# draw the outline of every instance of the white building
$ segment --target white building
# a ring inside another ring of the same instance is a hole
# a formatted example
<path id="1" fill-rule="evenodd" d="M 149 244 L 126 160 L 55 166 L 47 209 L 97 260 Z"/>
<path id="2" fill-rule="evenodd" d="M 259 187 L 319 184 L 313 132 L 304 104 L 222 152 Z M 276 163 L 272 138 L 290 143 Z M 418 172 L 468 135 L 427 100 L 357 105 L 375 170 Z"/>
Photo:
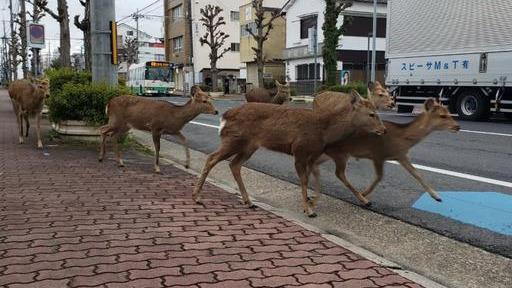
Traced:
<path id="1" fill-rule="evenodd" d="M 159 38 L 139 30 L 139 61 L 140 63 L 154 60 L 165 61 L 165 51 L 163 41 Z M 118 24 L 118 47 L 121 53 L 119 53 L 120 59 L 122 62 L 122 50 L 124 46 L 125 42 L 127 38 L 137 38 L 137 32 L 136 28 L 124 23 L 120 23 L 122 24 Z M 120 65 L 121 68 L 124 65 Z"/>
<path id="2" fill-rule="evenodd" d="M 318 27 L 318 41 L 319 45 L 316 76 L 319 81 L 324 80 L 324 72 L 322 56 L 323 36 L 322 26 L 324 21 L 325 0 L 288 0 L 282 9 L 286 14 L 286 49 L 283 54 L 286 61 L 286 73 L 288 81 L 295 84 L 299 93 L 312 93 L 312 83 L 315 77 L 314 60 L 313 54 L 308 52 L 308 28 Z M 346 16 L 340 16 L 338 23 L 343 23 L 343 17 L 350 17 L 351 24 L 347 26 L 344 34 L 339 41 L 338 52 L 338 67 L 340 79 L 348 72 L 351 81 L 367 81 L 369 35 L 372 31 L 373 0 L 355 0 L 352 6 L 342 13 Z M 378 0 L 377 14 L 378 18 L 376 53 L 377 61 L 377 79 L 383 81 L 385 65 L 384 54 L 385 50 L 386 18 L 386 0 Z"/>
<path id="3" fill-rule="evenodd" d="M 220 49 L 219 54 L 226 48 L 231 48 L 217 63 L 218 75 L 218 87 L 224 88 L 224 92 L 231 93 L 239 92 L 238 85 L 238 81 L 240 77 L 240 33 L 239 14 L 240 0 L 224 0 L 220 1 L 202 0 L 191 0 L 192 31 L 192 48 L 194 76 L 194 83 L 202 83 L 211 84 L 210 58 L 209 60 L 210 48 L 208 45 L 201 45 L 199 39 L 206 34 L 206 28 L 200 20 L 202 17 L 200 10 L 209 4 L 222 8 L 223 10 L 219 15 L 224 18 L 226 25 L 221 26 L 221 31 L 229 35 L 225 41 L 225 45 Z"/>

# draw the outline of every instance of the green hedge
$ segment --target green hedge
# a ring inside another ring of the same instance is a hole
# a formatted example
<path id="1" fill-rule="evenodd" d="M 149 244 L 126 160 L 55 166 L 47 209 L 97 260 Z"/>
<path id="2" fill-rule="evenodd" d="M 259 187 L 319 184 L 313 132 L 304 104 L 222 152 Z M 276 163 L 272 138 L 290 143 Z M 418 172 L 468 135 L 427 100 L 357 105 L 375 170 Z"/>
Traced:
<path id="1" fill-rule="evenodd" d="M 64 84 L 59 92 L 53 95 L 48 99 L 49 117 L 52 122 L 56 122 L 68 120 L 78 120 L 87 122 L 90 125 L 98 126 L 106 123 L 108 118 L 105 112 L 105 107 L 109 100 L 117 96 L 130 94 L 129 90 L 124 87 L 114 87 L 104 84 Z"/>
<path id="2" fill-rule="evenodd" d="M 60 69 L 50 69 L 45 72 L 50 81 L 50 95 L 58 94 L 65 84 L 90 84 L 92 81 L 92 76 L 90 72 L 73 70 L 69 68 L 62 68 Z"/>
<path id="3" fill-rule="evenodd" d="M 361 96 L 366 97 L 367 95 L 367 86 L 365 83 L 361 82 L 352 82 L 347 85 L 343 86 L 339 85 L 333 86 L 327 87 L 329 86 L 323 86 L 319 91 L 319 92 L 326 91 L 333 91 L 338 92 L 349 93 L 353 90 L 356 90 Z"/>

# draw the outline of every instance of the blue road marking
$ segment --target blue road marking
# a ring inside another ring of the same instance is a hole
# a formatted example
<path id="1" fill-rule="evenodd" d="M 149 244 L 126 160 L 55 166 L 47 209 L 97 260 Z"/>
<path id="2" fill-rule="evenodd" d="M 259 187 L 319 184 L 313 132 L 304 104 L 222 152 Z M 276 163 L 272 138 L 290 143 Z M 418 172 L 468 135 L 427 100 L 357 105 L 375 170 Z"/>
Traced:
<path id="1" fill-rule="evenodd" d="M 505 235 L 512 235 L 512 195 L 494 192 L 440 192 L 443 202 L 439 203 L 432 199 L 429 194 L 425 193 L 414 203 L 413 208 L 441 215 L 462 222 L 490 230 Z"/>

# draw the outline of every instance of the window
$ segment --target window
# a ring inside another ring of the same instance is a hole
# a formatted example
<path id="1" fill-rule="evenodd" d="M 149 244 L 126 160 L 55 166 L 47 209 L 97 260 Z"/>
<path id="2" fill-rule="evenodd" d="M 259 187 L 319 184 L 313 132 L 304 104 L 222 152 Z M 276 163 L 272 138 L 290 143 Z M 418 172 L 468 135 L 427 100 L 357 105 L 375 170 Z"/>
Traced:
<path id="1" fill-rule="evenodd" d="M 239 52 L 240 50 L 240 43 L 231 43 L 231 51 L 234 52 Z"/>
<path id="2" fill-rule="evenodd" d="M 256 23 L 254 22 L 252 22 L 245 25 L 241 25 L 241 37 L 245 37 L 250 36 L 249 31 L 248 33 L 247 29 L 251 30 L 255 35 L 256 33 Z"/>
<path id="3" fill-rule="evenodd" d="M 183 49 L 183 36 L 181 36 L 172 39 L 173 43 L 173 51 L 176 52 L 181 52 Z"/>
<path id="4" fill-rule="evenodd" d="M 239 21 L 240 17 L 240 12 L 238 11 L 231 11 L 230 16 L 231 21 Z"/>
<path id="5" fill-rule="evenodd" d="M 172 14 L 171 12 L 172 17 L 172 21 L 175 22 L 181 20 L 183 13 L 183 5 L 180 5 L 173 8 L 172 9 Z"/>
<path id="6" fill-rule="evenodd" d="M 307 39 L 308 37 L 308 32 L 309 28 L 315 28 L 317 25 L 317 17 L 315 14 L 314 16 L 310 16 L 302 18 L 301 17 L 300 24 L 300 38 L 303 39 Z"/>
<path id="7" fill-rule="evenodd" d="M 315 76 L 314 70 L 315 64 L 311 63 L 312 64 L 307 64 L 297 65 L 296 68 L 296 80 L 314 80 Z M 321 79 L 321 65 L 317 63 L 316 76 L 317 79 Z"/>
<path id="8" fill-rule="evenodd" d="M 245 8 L 245 20 L 247 21 L 252 19 L 252 6 L 249 6 Z"/>
<path id="9" fill-rule="evenodd" d="M 346 26 L 343 35 L 347 36 L 351 36 L 368 37 L 369 33 L 371 33 L 373 29 L 373 17 L 350 16 L 346 16 L 348 24 Z M 377 18 L 377 37 L 382 38 L 386 37 L 386 18 Z"/>

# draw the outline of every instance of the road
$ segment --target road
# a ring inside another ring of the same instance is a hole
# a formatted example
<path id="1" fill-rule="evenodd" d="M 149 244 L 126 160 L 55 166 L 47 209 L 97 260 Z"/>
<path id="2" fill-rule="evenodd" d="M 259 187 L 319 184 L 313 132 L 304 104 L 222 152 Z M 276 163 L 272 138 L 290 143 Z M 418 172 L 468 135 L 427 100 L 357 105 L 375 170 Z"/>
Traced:
<path id="1" fill-rule="evenodd" d="M 425 196 L 424 189 L 401 167 L 392 163 L 386 163 L 384 178 L 372 196 L 372 205 L 369 209 L 379 213 L 405 221 L 470 244 L 512 258 L 512 123 L 501 119 L 495 119 L 490 122 L 471 122 L 459 121 L 462 128 L 460 133 L 435 132 L 411 150 L 410 154 L 412 161 L 420 170 L 421 175 L 443 196 L 445 201 L 440 204 Z M 190 143 L 191 148 L 206 153 L 212 153 L 219 145 L 218 127 L 220 115 L 229 108 L 241 105 L 241 101 L 219 100 L 215 104 L 220 113 L 219 116 L 201 115 L 185 127 L 183 131 Z M 261 149 L 245 165 L 250 168 L 293 183 L 298 183 L 291 156 Z M 359 205 L 351 193 L 334 177 L 334 164 L 329 162 L 322 165 L 322 192 L 348 202 Z M 347 172 L 348 177 L 355 186 L 361 188 L 366 187 L 372 180 L 374 175 L 371 163 L 367 160 L 350 160 Z M 383 112 L 382 119 L 397 122 L 407 122 L 412 120 L 412 116 L 397 115 L 393 113 Z M 185 97 L 159 98 L 179 104 L 186 102 Z M 170 136 L 165 137 L 172 141 L 176 141 Z"/>

